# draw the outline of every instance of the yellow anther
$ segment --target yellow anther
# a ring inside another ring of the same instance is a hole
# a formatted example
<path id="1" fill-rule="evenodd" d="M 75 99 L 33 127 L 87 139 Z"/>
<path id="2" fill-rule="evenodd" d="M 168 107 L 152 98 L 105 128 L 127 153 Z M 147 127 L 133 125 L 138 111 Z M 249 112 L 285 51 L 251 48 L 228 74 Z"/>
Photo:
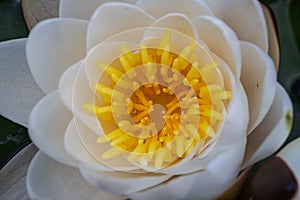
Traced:
<path id="1" fill-rule="evenodd" d="M 215 136 L 215 132 L 214 131 L 206 121 L 205 121 L 201 123 L 200 122 L 199 126 L 201 138 L 205 138 L 204 139 L 208 136 L 209 137 L 213 137 Z"/>
<path id="2" fill-rule="evenodd" d="M 160 56 L 162 54 L 163 50 L 167 50 L 165 49 L 170 48 L 170 32 L 169 30 L 165 30 L 160 43 L 158 51 L 157 50 L 157 55 Z"/>
<path id="3" fill-rule="evenodd" d="M 217 84 L 209 84 L 211 85 L 207 85 L 200 88 L 200 93 L 210 93 L 210 95 L 212 95 L 216 92 L 218 91 L 222 91 L 223 89 L 223 87 Z"/>
<path id="4" fill-rule="evenodd" d="M 157 169 L 161 168 L 165 159 L 165 158 L 167 154 L 168 149 L 163 148 L 161 149 L 155 154 L 154 167 Z"/>
<path id="5" fill-rule="evenodd" d="M 82 107 L 87 110 L 95 114 L 95 115 L 99 115 L 109 113 L 113 112 L 112 111 L 111 106 L 98 106 L 91 104 L 84 104 Z"/>
<path id="6" fill-rule="evenodd" d="M 222 100 L 227 100 L 231 98 L 231 96 L 232 92 L 230 91 L 220 91 L 218 92 L 213 94 L 212 97 L 213 101 Z"/>
<path id="7" fill-rule="evenodd" d="M 106 159 L 110 159 L 115 157 L 125 152 L 123 151 L 125 150 L 118 149 L 120 148 L 113 147 L 112 148 L 102 154 L 102 158 Z M 125 148 L 126 148 L 125 144 L 124 147 Z"/>
<path id="8" fill-rule="evenodd" d="M 201 111 L 213 109 L 213 105 L 211 104 L 204 104 L 199 106 L 200 110 Z"/>
<path id="9" fill-rule="evenodd" d="M 116 129 L 108 134 L 107 134 L 103 137 L 106 137 L 106 139 L 110 140 L 110 141 L 114 139 L 123 135 L 124 134 L 126 134 L 119 128 L 117 129 Z"/>
<path id="10" fill-rule="evenodd" d="M 111 76 L 111 80 L 112 78 L 113 82 L 118 83 L 118 87 L 125 89 L 128 89 L 130 85 L 126 80 L 122 79 L 115 74 L 113 73 Z"/>
<path id="11" fill-rule="evenodd" d="M 190 133 L 186 130 L 185 126 L 181 126 L 179 130 L 180 130 L 180 133 L 186 138 L 184 139 L 189 139 L 190 137 Z"/>
<path id="12" fill-rule="evenodd" d="M 205 109 L 204 111 L 199 114 L 202 116 L 203 116 L 213 119 L 219 120 L 223 120 L 224 118 L 223 114 L 218 112 L 214 110 L 209 109 Z"/>
<path id="13" fill-rule="evenodd" d="M 190 134 L 190 135 L 194 137 L 196 134 L 197 136 L 197 132 L 198 133 L 196 128 L 195 128 L 193 124 L 190 123 L 186 125 L 185 128 Z"/>
<path id="14" fill-rule="evenodd" d="M 162 147 L 161 142 L 160 142 L 156 140 L 152 140 L 149 145 L 148 152 L 148 153 L 152 153 L 156 151 Z M 150 159 L 152 159 L 153 155 L 153 153 L 151 157 Z"/>
<path id="15" fill-rule="evenodd" d="M 138 98 L 141 102 L 143 104 L 146 106 L 151 106 L 152 104 L 152 102 L 147 100 L 146 97 L 145 97 L 143 92 L 139 89 L 135 91 L 135 93 Z"/>
<path id="16" fill-rule="evenodd" d="M 111 98 L 114 94 L 114 98 L 120 99 L 119 100 L 124 98 L 124 94 L 123 93 L 109 87 L 107 87 L 101 84 L 97 83 L 94 86 L 95 89 L 97 93 L 98 93 L 104 96 L 104 97 L 108 97 Z"/>
<path id="17" fill-rule="evenodd" d="M 131 113 L 134 107 L 134 104 L 131 99 L 126 99 L 126 100 L 128 104 L 128 112 Z"/>
<path id="18" fill-rule="evenodd" d="M 148 51 L 145 45 L 142 45 L 140 50 L 140 54 L 142 61 L 143 64 L 152 63 L 152 59 L 148 52 Z"/>
<path id="19" fill-rule="evenodd" d="M 120 122 L 119 120 L 118 126 L 123 129 L 129 129 L 127 128 L 131 127 L 131 123 L 129 121 L 125 120 L 121 120 Z"/>
<path id="20" fill-rule="evenodd" d="M 113 74 L 114 74 L 120 78 L 121 76 L 122 78 L 123 73 L 119 70 L 114 67 L 102 62 L 98 62 L 97 65 L 99 68 L 105 72 L 110 76 Z"/>
<path id="21" fill-rule="evenodd" d="M 134 104 L 133 103 L 133 107 L 137 110 L 143 111 L 144 110 L 149 109 L 149 107 L 147 107 L 141 104 L 136 104 L 138 103 Z"/>
<path id="22" fill-rule="evenodd" d="M 160 95 L 161 93 L 161 92 L 160 88 L 158 84 L 153 84 L 153 88 L 155 92 L 156 95 Z"/>
<path id="23" fill-rule="evenodd" d="M 111 145 L 115 145 L 114 146 L 124 142 L 129 139 L 130 139 L 130 136 L 125 133 L 123 134 L 117 138 L 116 138 L 111 141 Z"/>
<path id="24" fill-rule="evenodd" d="M 173 98 L 171 102 L 170 102 L 165 106 L 168 108 L 172 106 L 176 103 L 177 103 L 177 99 L 175 98 Z"/>
<path id="25" fill-rule="evenodd" d="M 211 105 L 212 104 L 210 100 L 206 99 L 198 99 L 198 104 L 201 105 Z"/>
<path id="26" fill-rule="evenodd" d="M 144 153 L 147 153 L 147 145 L 145 144 L 138 144 L 134 150 L 133 149 L 132 153 L 130 153 L 127 159 L 130 161 L 134 161 L 137 160 L 140 155 Z"/>
<path id="27" fill-rule="evenodd" d="M 170 106 L 166 113 L 166 114 L 170 114 L 180 107 L 180 105 L 178 102 L 174 104 L 171 105 L 173 106 Z"/>
<path id="28" fill-rule="evenodd" d="M 162 50 L 161 60 L 161 64 L 166 66 L 170 66 L 170 65 L 172 61 L 170 58 L 171 58 L 170 51 L 169 53 L 170 49 L 170 45 L 166 46 L 164 50 Z"/>
<path id="29" fill-rule="evenodd" d="M 192 41 L 190 44 L 183 49 L 178 58 L 179 60 L 180 70 L 183 70 L 188 66 L 189 62 L 188 62 L 192 57 L 196 48 L 197 48 L 197 44 L 196 41 Z"/>
<path id="30" fill-rule="evenodd" d="M 122 66 L 126 73 L 126 74 L 129 78 L 133 78 L 136 77 L 137 73 L 136 75 L 136 72 L 131 65 L 126 59 L 125 56 L 121 56 L 120 55 L 119 60 Z"/>
<path id="31" fill-rule="evenodd" d="M 149 63 L 144 64 L 146 71 L 145 69 L 144 73 L 148 80 L 148 82 L 154 82 L 156 74 L 156 66 L 155 68 L 154 64 L 149 62 Z"/>
<path id="32" fill-rule="evenodd" d="M 184 136 L 180 135 L 175 137 L 176 149 L 176 154 L 178 157 L 182 157 L 183 153 L 184 155 L 185 149 L 185 140 Z"/>
<path id="33" fill-rule="evenodd" d="M 199 113 L 199 105 L 197 104 L 192 104 L 189 108 L 187 112 L 188 115 L 198 115 Z"/>
<path id="34" fill-rule="evenodd" d="M 130 50 L 129 48 L 124 45 L 122 45 L 121 44 L 120 49 L 122 53 L 125 57 L 130 63 L 132 66 L 140 62 L 140 58 L 138 54 L 136 54 L 131 51 Z"/>
<path id="35" fill-rule="evenodd" d="M 199 69 L 199 64 L 198 62 L 194 62 L 191 67 L 187 74 L 186 73 L 186 78 L 190 81 L 194 79 L 200 79 L 201 77 Z"/>
<path id="36" fill-rule="evenodd" d="M 139 122 L 141 119 L 149 115 L 149 110 L 147 110 L 149 109 L 145 110 L 136 115 L 132 118 L 135 123 Z"/>
<path id="37" fill-rule="evenodd" d="M 177 58 L 175 59 L 174 60 L 172 64 L 172 68 L 175 70 L 179 71 L 180 70 L 180 66 L 179 59 Z"/>

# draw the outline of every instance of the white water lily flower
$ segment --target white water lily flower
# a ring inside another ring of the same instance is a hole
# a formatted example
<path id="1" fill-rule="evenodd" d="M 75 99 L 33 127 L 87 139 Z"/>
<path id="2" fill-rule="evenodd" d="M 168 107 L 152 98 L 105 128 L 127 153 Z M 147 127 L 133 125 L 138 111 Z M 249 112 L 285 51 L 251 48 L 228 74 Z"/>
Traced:
<path id="1" fill-rule="evenodd" d="M 278 65 L 278 48 L 275 31 L 268 12 L 255 0 L 206 1 L 202 0 L 144 0 L 116 2 L 100 1 L 60 0 L 60 18 L 43 21 L 34 28 L 27 39 L 1 43 L 1 59 L 4 63 L 0 80 L 8 84 L 1 84 L 2 93 L 8 93 L 2 100 L 1 114 L 21 124 L 27 125 L 28 110 L 45 92 L 46 96 L 37 103 L 31 113 L 28 125 L 31 139 L 40 150 L 31 162 L 27 178 L 28 195 L 33 199 L 55 198 L 60 199 L 125 199 L 213 199 L 218 197 L 234 183 L 240 171 L 275 152 L 284 142 L 291 130 L 292 116 L 292 107 L 289 97 L 276 80 L 276 68 L 274 62 Z M 41 90 L 34 85 L 26 67 L 26 60 L 34 79 Z M 18 81 L 10 76 L 12 68 L 17 73 Z M 87 185 L 79 174 L 83 175 L 84 179 L 98 190 Z M 26 58 L 23 51 L 26 42 Z M 26 81 L 20 84 L 19 79 Z"/>

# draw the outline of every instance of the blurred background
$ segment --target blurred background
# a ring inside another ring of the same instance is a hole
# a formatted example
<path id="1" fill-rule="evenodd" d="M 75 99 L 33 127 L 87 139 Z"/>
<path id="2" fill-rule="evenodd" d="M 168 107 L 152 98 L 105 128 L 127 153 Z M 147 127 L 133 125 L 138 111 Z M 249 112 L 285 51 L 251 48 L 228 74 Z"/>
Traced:
<path id="1" fill-rule="evenodd" d="M 261 0 L 261 2 L 268 6 L 272 10 L 277 27 L 279 37 L 281 54 L 280 59 L 279 81 L 287 90 L 292 99 L 294 106 L 294 124 L 291 135 L 286 142 L 287 143 L 300 136 L 300 52 L 300 0 Z M 0 0 L 0 42 L 12 39 L 27 37 L 29 32 L 28 28 L 23 16 L 23 10 L 25 5 L 28 6 L 38 1 L 32 0 Z M 0 169 L 18 152 L 32 142 L 28 136 L 26 128 L 12 122 L 4 117 L 0 116 Z M 33 24 L 27 24 L 30 28 Z"/>

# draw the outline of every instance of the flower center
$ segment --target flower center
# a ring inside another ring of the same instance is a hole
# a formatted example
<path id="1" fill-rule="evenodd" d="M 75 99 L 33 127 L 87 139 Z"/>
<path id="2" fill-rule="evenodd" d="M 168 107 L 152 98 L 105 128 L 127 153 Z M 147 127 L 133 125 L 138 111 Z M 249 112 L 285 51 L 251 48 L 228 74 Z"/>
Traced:
<path id="1" fill-rule="evenodd" d="M 162 37 L 158 48 L 147 47 L 143 45 L 135 51 L 131 51 L 125 46 L 121 46 L 121 55 L 110 64 L 98 62 L 97 66 L 104 72 L 95 86 L 96 97 L 98 101 L 94 104 L 86 104 L 82 106 L 96 115 L 105 134 L 97 139 L 98 144 L 109 142 L 112 147 L 101 156 L 107 159 L 122 155 L 132 162 L 144 166 L 152 167 L 156 169 L 168 166 L 180 161 L 189 155 L 196 156 L 217 138 L 218 132 L 223 123 L 225 108 L 231 96 L 231 91 L 224 90 L 218 69 L 217 63 L 211 62 L 200 66 L 200 62 L 196 54 L 197 44 L 193 40 L 178 54 L 171 52 L 170 31 L 166 30 Z"/>

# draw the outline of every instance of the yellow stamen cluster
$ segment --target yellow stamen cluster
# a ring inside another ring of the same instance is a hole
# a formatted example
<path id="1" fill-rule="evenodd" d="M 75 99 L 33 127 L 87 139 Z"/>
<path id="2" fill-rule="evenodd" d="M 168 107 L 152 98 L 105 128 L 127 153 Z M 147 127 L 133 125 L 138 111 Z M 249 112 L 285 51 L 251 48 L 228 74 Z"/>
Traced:
<path id="1" fill-rule="evenodd" d="M 137 51 L 131 51 L 125 46 L 120 46 L 121 54 L 118 59 L 109 64 L 98 62 L 97 66 L 104 72 L 104 76 L 112 81 L 104 83 L 104 78 L 100 78 L 99 82 L 94 85 L 95 92 L 102 97 L 97 105 L 93 104 L 86 104 L 82 106 L 97 116 L 103 128 L 105 135 L 96 139 L 99 144 L 109 142 L 112 147 L 102 155 L 106 160 L 122 154 L 130 161 L 145 166 L 151 166 L 158 168 L 169 165 L 182 159 L 192 152 L 196 155 L 215 137 L 224 119 L 224 101 L 231 99 L 231 91 L 227 91 L 215 80 L 219 75 L 217 71 L 217 63 L 211 62 L 200 67 L 195 52 L 198 44 L 193 41 L 178 54 L 171 52 L 170 31 L 166 30 L 158 48 L 148 48 L 144 45 Z M 112 126 L 105 126 L 105 124 L 115 124 Z M 154 105 L 162 105 L 158 108 Z"/>

